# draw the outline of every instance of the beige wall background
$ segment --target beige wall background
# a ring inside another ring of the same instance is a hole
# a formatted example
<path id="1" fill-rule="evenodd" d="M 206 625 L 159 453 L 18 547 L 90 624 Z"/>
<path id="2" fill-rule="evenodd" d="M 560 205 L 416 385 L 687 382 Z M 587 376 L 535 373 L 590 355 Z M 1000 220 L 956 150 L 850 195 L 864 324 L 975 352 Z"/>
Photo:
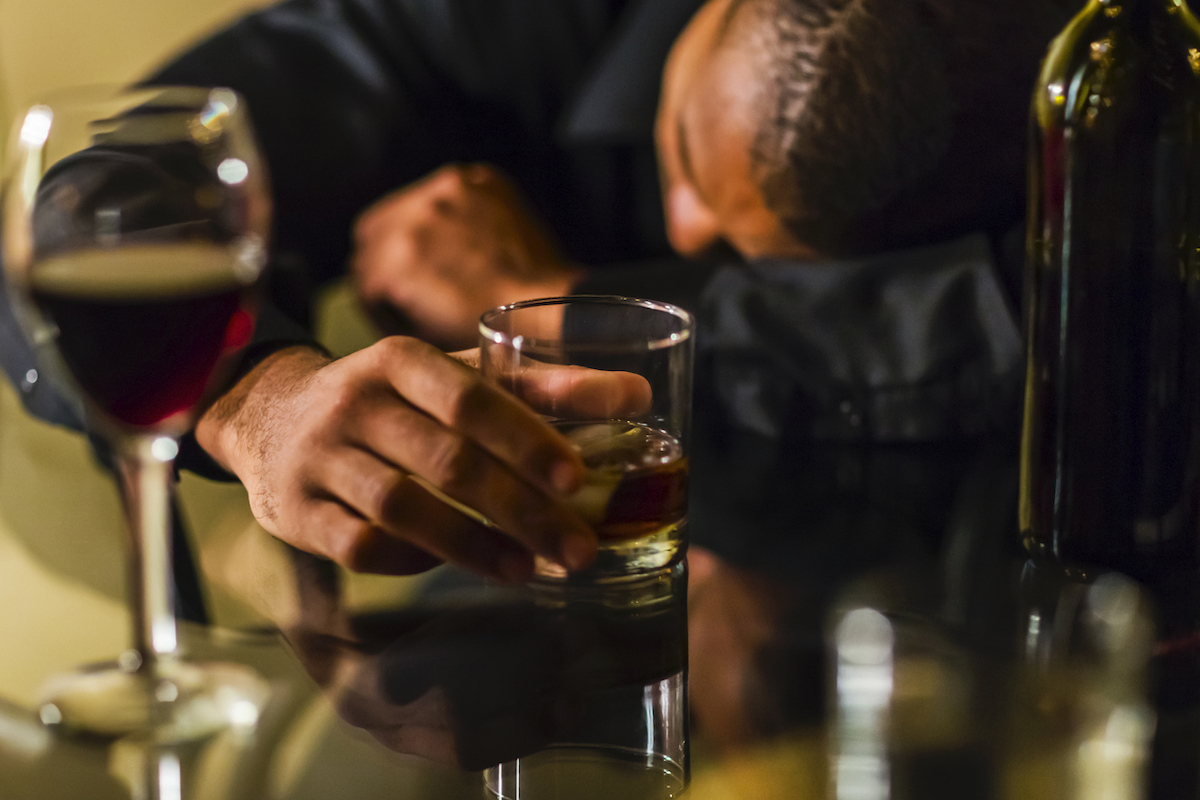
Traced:
<path id="1" fill-rule="evenodd" d="M 39 596 L 74 597 L 71 614 L 90 616 L 94 638 L 62 643 L 74 654 L 51 653 L 58 663 L 78 663 L 110 656 L 125 644 L 127 623 L 123 599 L 122 515 L 112 478 L 97 467 L 84 436 L 39 422 L 25 413 L 10 382 L 0 378 L 0 602 Z M 139 78 L 190 44 L 249 10 L 269 4 L 273 0 L 0 0 L 0 151 L 8 137 L 9 122 L 23 107 L 51 89 L 90 83 L 125 83 Z M 211 609 L 216 620 L 227 625 L 253 624 L 259 611 L 272 611 L 280 601 L 269 596 L 248 598 L 228 596 L 222 587 L 249 583 L 240 570 L 269 558 L 273 540 L 255 524 L 241 485 L 211 483 L 185 472 L 179 489 L 190 535 L 202 541 Z M 370 343 L 376 336 L 345 287 L 337 287 L 318 300 L 318 335 L 333 354 L 346 354 Z M 47 626 L 44 616 L 0 615 L 0 684 L 33 687 L 48 672 L 44 664 L 6 652 L 2 642 L 22 640 L 10 625 Z M 349 600 L 367 605 L 395 599 L 396 582 L 357 576 L 348 584 Z M 73 590 L 41 591 L 56 581 Z"/>
<path id="2" fill-rule="evenodd" d="M 0 603 L 16 612 L 0 617 L 0 642 L 45 641 L 36 658 L 22 648 L 0 647 L 0 681 L 12 702 L 31 702 L 45 677 L 66 665 L 106 659 L 126 645 L 129 623 L 124 601 L 123 527 L 121 510 L 111 477 L 99 469 L 83 436 L 41 423 L 25 414 L 9 381 L 0 379 Z M 86 83 L 124 82 L 137 78 L 181 48 L 264 0 L 0 0 L 0 150 L 8 137 L 9 122 L 20 108 L 47 90 Z M 211 485 L 193 478 L 184 489 L 186 511 L 207 531 L 234 514 L 244 529 L 251 521 L 241 487 Z M 87 634 L 53 638 L 37 634 L 61 628 Z"/>
<path id="3" fill-rule="evenodd" d="M 192 41 L 217 28 L 247 10 L 268 4 L 270 0 L 0 0 L 0 116 L 5 132 L 15 110 L 50 88 L 92 83 L 122 82 L 136 79 Z"/>

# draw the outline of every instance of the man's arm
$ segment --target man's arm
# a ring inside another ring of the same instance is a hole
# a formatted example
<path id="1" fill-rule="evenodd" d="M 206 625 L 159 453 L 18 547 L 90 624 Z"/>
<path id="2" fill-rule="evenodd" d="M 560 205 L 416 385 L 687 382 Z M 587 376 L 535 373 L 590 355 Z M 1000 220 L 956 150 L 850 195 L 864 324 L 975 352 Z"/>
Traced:
<path id="1" fill-rule="evenodd" d="M 276 207 L 276 247 L 302 254 L 319 282 L 340 273 L 349 253 L 352 219 L 372 201 L 450 161 L 489 160 L 515 175 L 543 214 L 584 216 L 591 213 L 576 191 L 577 169 L 568 162 L 554 133 L 562 110 L 605 42 L 623 2 L 615 0 L 291 0 L 248 16 L 202 42 L 161 69 L 148 82 L 230 86 L 245 96 L 271 171 Z"/>

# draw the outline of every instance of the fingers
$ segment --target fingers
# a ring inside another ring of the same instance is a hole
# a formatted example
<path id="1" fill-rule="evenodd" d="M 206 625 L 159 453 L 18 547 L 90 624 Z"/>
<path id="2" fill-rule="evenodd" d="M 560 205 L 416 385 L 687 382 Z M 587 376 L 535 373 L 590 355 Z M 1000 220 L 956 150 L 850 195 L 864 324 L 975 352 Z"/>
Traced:
<path id="1" fill-rule="evenodd" d="M 448 358 L 434 348 L 417 340 L 397 339 L 392 342 L 391 353 L 384 356 L 388 377 L 400 396 L 447 428 L 476 443 L 501 462 L 513 468 L 514 472 L 551 496 L 571 494 L 580 487 L 583 477 L 583 463 L 566 440 L 554 433 L 534 411 L 456 359 Z M 452 463 L 458 453 L 449 449 L 442 458 Z"/>
<path id="2" fill-rule="evenodd" d="M 390 575 L 405 575 L 418 574 L 442 563 L 442 559 L 411 544 L 394 537 L 335 500 L 314 500 L 305 505 L 302 524 L 288 527 L 278 532 L 281 537 L 300 547 L 326 557 L 352 571 Z"/>
<path id="3" fill-rule="evenodd" d="M 452 215 L 473 196 L 473 192 L 484 190 L 501 194 L 513 194 L 510 183 L 494 168 L 482 163 L 467 164 L 449 164 L 439 168 L 423 178 L 396 191 L 379 201 L 362 214 L 355 225 L 355 235 L 359 241 L 373 237 L 391 224 L 390 216 L 406 213 L 441 216 Z"/>
<path id="4" fill-rule="evenodd" d="M 654 399 L 649 380 L 633 372 L 601 370 L 571 365 L 558 365 L 523 359 L 517 369 L 507 369 L 501 374 L 493 376 L 496 381 L 540 413 L 571 419 L 602 418 L 635 418 L 649 412 Z M 482 369 L 482 355 L 477 348 L 453 353 L 452 357 L 473 368 Z"/>
<path id="5" fill-rule="evenodd" d="M 595 551 L 595 536 L 573 512 L 525 480 L 473 440 L 399 404 L 379 408 L 373 415 L 369 436 L 372 452 L 353 450 L 329 465 L 321 482 L 363 516 L 396 535 L 442 557 L 513 581 L 526 577 L 531 564 L 525 551 L 532 551 L 576 570 L 586 566 Z M 451 510 L 407 474 L 417 475 L 432 488 L 461 505 L 479 512 L 503 531 L 503 535 Z M 453 512 L 447 518 L 442 509 Z"/>
<path id="6" fill-rule="evenodd" d="M 583 462 L 567 441 L 512 395 L 483 379 L 477 371 L 418 340 L 393 338 L 334 362 L 312 361 L 297 354 L 268 361 L 245 390 L 232 416 L 208 439 L 238 441 L 227 462 L 247 486 L 253 511 L 264 527 L 299 548 L 323 556 L 356 571 L 405 574 L 428 568 L 439 560 L 451 561 L 482 574 L 513 582 L 529 578 L 535 553 L 575 571 L 586 567 L 596 554 L 596 536 L 564 502 L 583 482 Z"/>
<path id="7" fill-rule="evenodd" d="M 352 571 L 377 573 L 406 574 L 447 561 L 501 581 L 522 582 L 532 574 L 533 562 L 529 553 L 509 537 L 471 518 L 434 497 L 415 480 L 365 452 L 358 451 L 331 464 L 331 474 L 323 477 L 326 485 L 339 499 L 322 502 L 316 518 L 325 518 L 326 555 Z"/>
<path id="8" fill-rule="evenodd" d="M 642 376 L 632 372 L 598 370 L 575 366 L 548 365 L 526 360 L 510 382 L 514 393 L 537 410 L 559 417 L 579 419 L 598 418 L 630 418 L 643 415 L 651 409 L 652 393 L 649 382 Z"/>

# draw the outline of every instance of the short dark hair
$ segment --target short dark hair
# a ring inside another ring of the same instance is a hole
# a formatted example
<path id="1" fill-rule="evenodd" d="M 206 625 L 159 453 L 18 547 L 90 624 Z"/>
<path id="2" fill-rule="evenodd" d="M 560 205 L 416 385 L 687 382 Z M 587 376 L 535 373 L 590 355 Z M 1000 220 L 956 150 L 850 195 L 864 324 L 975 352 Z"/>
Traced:
<path id="1" fill-rule="evenodd" d="M 752 167 L 767 204 L 803 242 L 835 255 L 925 243 L 979 229 L 997 233 L 1020 220 L 1023 206 L 1027 109 L 1040 59 L 1054 33 L 1067 22 L 1076 0 L 912 0 L 734 0 L 728 15 L 724 42 L 744 49 L 765 79 L 754 102 L 760 121 L 752 152 Z"/>

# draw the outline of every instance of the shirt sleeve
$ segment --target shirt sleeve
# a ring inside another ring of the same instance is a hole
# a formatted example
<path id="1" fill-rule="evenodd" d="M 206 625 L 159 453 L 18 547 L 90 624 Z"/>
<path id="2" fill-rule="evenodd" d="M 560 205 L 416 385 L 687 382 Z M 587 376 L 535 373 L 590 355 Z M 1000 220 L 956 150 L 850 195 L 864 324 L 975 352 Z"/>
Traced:
<path id="1" fill-rule="evenodd" d="M 303 255 L 318 283 L 340 274 L 348 254 L 353 220 L 368 203 L 450 161 L 486 160 L 514 173 L 539 208 L 553 218 L 577 177 L 554 135 L 558 117 L 604 42 L 623 3 L 616 0 L 291 0 L 245 17 L 193 47 L 151 76 L 150 83 L 231 86 L 247 99 L 256 132 L 272 173 L 277 247 Z"/>

